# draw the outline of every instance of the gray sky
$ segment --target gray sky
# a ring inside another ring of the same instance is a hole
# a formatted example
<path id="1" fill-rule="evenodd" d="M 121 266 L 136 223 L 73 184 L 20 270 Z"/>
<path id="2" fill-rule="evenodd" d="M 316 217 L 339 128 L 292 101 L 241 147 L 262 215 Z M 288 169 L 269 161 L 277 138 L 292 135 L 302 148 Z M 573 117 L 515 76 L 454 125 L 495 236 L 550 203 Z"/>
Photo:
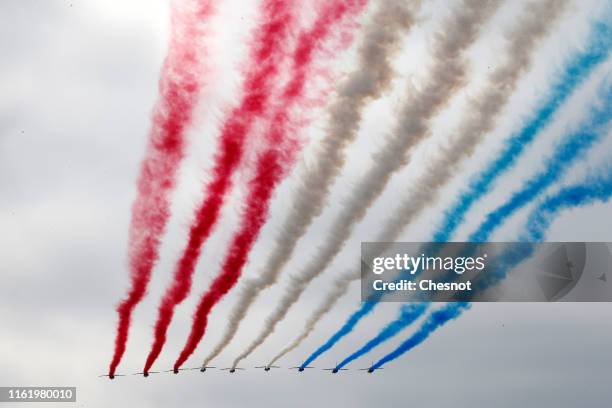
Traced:
<path id="1" fill-rule="evenodd" d="M 223 372 L 121 378 L 113 382 L 95 377 L 106 372 L 112 352 L 116 320 L 114 307 L 129 285 L 126 264 L 127 232 L 139 163 L 143 156 L 151 109 L 156 99 L 158 74 L 165 52 L 170 10 L 166 0 L 103 1 L 99 0 L 5 0 L 0 3 L 0 251 L 0 386 L 77 385 L 79 406 L 221 406 L 225 407 L 260 406 L 396 405 L 475 407 L 481 406 L 600 407 L 612 402 L 612 304 L 477 304 L 460 319 L 437 332 L 430 340 L 372 377 L 350 371 L 334 377 L 318 370 L 297 374 L 284 369 L 265 373 L 252 369 L 231 377 Z M 149 348 L 157 303 L 182 247 L 193 208 L 199 200 L 223 111 L 234 101 L 240 82 L 237 68 L 246 51 L 244 41 L 256 11 L 256 1 L 223 0 L 212 48 L 212 96 L 198 108 L 197 120 L 189 133 L 190 147 L 173 200 L 173 213 L 147 298 L 137 307 L 126 354 L 117 372 L 140 371 Z M 509 2 L 497 13 L 471 51 L 471 84 L 457 96 L 434 123 L 433 136 L 417 149 L 414 162 L 395 177 L 328 272 L 316 280 L 274 335 L 244 363 L 248 368 L 265 362 L 292 338 L 335 274 L 358 262 L 359 242 L 370 240 L 428 156 L 459 122 L 466 97 L 478 90 L 489 65 L 497 63 L 504 28 L 512 24 L 524 1 Z M 286 272 L 296 270 L 320 245 L 346 194 L 372 162 L 370 155 L 390 130 L 408 80 L 417 86 L 426 78 L 427 39 L 449 12 L 452 1 L 425 1 L 422 24 L 409 35 L 395 67 L 399 75 L 389 96 L 369 106 L 357 144 L 351 147 L 347 165 L 332 192 L 333 201 L 301 241 Z M 603 8 L 601 0 L 576 1 L 540 47 L 532 70 L 524 77 L 495 129 L 444 192 L 444 197 L 403 234 L 406 241 L 427 240 L 441 213 L 488 156 L 534 107 L 562 59 L 583 42 L 590 18 Z M 609 60 L 577 93 L 497 189 L 474 208 L 458 239 L 465 238 L 484 212 L 502 202 L 534 171 L 562 131 L 575 125 L 596 90 L 597 82 L 611 67 Z M 237 221 L 242 189 L 233 192 L 199 263 L 191 296 L 179 306 L 168 334 L 168 342 L 154 368 L 170 368 L 187 335 L 195 302 L 215 274 Z M 602 204 L 562 214 L 548 234 L 551 241 L 612 241 L 612 204 Z M 316 367 L 330 367 L 360 346 L 395 315 L 398 304 L 385 304 L 331 351 L 316 362 Z M 263 263 L 289 201 L 278 199 L 290 195 L 300 174 L 300 165 L 280 187 L 272 204 L 272 219 L 267 223 L 243 273 L 252 274 Z M 360 301 L 357 284 L 300 348 L 279 362 L 284 367 L 298 364 L 338 326 Z M 282 282 L 264 293 L 249 314 L 237 337 L 215 363 L 225 367 L 252 338 L 287 283 Z M 236 293 L 231 293 L 214 309 L 204 341 L 186 365 L 197 366 L 219 335 Z M 579 164 L 553 188 L 577 179 L 591 167 L 610 158 L 612 143 L 609 136 L 589 157 L 588 164 Z M 308 163 L 325 124 L 319 111 L 303 136 L 311 140 L 302 157 Z M 410 333 L 410 329 L 351 366 L 362 368 L 391 350 Z M 513 241 L 527 213 L 521 210 L 494 238 Z M 351 49 L 335 63 L 339 75 L 351 69 Z"/>

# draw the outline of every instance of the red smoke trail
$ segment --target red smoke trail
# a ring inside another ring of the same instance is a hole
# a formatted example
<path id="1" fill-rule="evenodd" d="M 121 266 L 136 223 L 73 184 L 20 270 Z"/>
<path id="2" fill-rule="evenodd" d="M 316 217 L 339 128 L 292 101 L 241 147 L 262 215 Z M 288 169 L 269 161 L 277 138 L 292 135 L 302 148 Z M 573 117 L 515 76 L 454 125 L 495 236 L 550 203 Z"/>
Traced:
<path id="1" fill-rule="evenodd" d="M 186 345 L 174 367 L 175 372 L 194 350 L 203 335 L 208 313 L 212 308 L 235 284 L 239 278 L 242 265 L 246 262 L 248 252 L 267 216 L 269 201 L 275 186 L 283 176 L 283 170 L 280 164 L 281 160 L 277 150 L 270 150 L 264 153 L 258 161 L 255 178 L 249 184 L 249 197 L 244 214 L 243 224 L 233 240 L 224 263 L 222 271 L 215 279 L 209 288 L 201 299 L 194 317 L 192 332 Z"/>
<path id="2" fill-rule="evenodd" d="M 322 10 L 312 29 L 303 33 L 298 39 L 298 44 L 293 56 L 293 64 L 291 76 L 279 100 L 274 113 L 269 122 L 270 129 L 266 135 L 266 150 L 258 157 L 253 179 L 250 183 L 241 227 L 234 237 L 220 273 L 201 298 L 193 317 L 192 328 L 187 341 L 174 366 L 175 373 L 194 351 L 205 333 L 209 312 L 237 282 L 247 260 L 248 254 L 258 236 L 260 230 L 267 218 L 271 196 L 276 186 L 284 178 L 294 161 L 299 144 L 291 140 L 290 134 L 297 130 L 295 124 L 299 122 L 288 113 L 293 107 L 302 105 L 306 102 L 304 93 L 306 81 L 312 73 L 315 52 L 322 41 L 328 38 L 338 23 L 347 17 L 356 17 L 366 4 L 366 0 L 348 1 L 339 0 L 331 2 Z M 348 26 L 353 20 L 349 18 L 344 21 Z"/>
<path id="3" fill-rule="evenodd" d="M 202 85 L 199 80 L 205 75 L 205 68 L 202 59 L 202 41 L 207 33 L 201 25 L 213 12 L 212 0 L 192 1 L 188 6 L 172 7 L 172 30 L 168 53 L 165 59 L 159 83 L 160 97 L 154 109 L 148 147 L 141 168 L 138 184 L 138 194 L 132 208 L 132 217 L 129 234 L 129 264 L 131 279 L 131 287 L 127 295 L 117 307 L 119 318 L 117 329 L 114 354 L 109 367 L 109 377 L 113 377 L 125 351 L 132 314 L 135 307 L 145 295 L 150 278 L 152 269 L 158 258 L 159 243 L 169 217 L 169 196 L 174 187 L 176 175 L 180 162 L 184 155 L 185 141 L 185 130 L 191 121 L 194 108 L 197 102 Z"/>
<path id="4" fill-rule="evenodd" d="M 215 166 L 212 172 L 213 178 L 206 188 L 203 201 L 195 214 L 195 219 L 191 226 L 187 245 L 174 271 L 173 281 L 166 291 L 158 308 L 158 316 L 154 331 L 154 340 L 143 371 L 147 373 L 159 355 L 165 342 L 167 330 L 172 319 L 175 307 L 186 298 L 191 288 L 193 272 L 204 241 L 208 238 L 217 219 L 225 196 L 231 185 L 231 176 L 236 169 L 243 155 L 245 142 L 250 133 L 254 120 L 260 117 L 266 112 L 279 72 L 279 66 L 286 54 L 286 47 L 294 20 L 292 3 L 284 0 L 265 0 L 262 6 L 262 19 L 256 35 L 254 52 L 250 60 L 241 103 L 230 114 L 222 129 L 219 146 L 215 159 Z"/>

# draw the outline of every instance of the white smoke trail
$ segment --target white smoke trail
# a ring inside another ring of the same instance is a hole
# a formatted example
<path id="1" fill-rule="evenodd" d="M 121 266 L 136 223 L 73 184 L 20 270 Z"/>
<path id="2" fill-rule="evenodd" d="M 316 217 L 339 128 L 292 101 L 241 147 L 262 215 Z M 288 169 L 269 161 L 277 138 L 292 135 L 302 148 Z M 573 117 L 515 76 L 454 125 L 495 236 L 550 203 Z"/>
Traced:
<path id="1" fill-rule="evenodd" d="M 431 120 L 466 82 L 467 63 L 462 56 L 464 51 L 474 42 L 482 26 L 497 8 L 502 0 L 463 0 L 452 17 L 447 21 L 443 29 L 435 35 L 432 54 L 433 64 L 427 84 L 420 91 L 410 88 L 398 119 L 396 128 L 388 138 L 382 149 L 374 155 L 375 166 L 365 175 L 364 179 L 353 192 L 342 213 L 333 223 L 331 228 L 332 234 L 327 243 L 305 268 L 299 274 L 290 277 L 291 283 L 277 307 L 266 320 L 261 334 L 234 360 L 234 366 L 260 345 L 273 332 L 276 325 L 286 314 L 289 309 L 299 298 L 308 284 L 329 265 L 349 237 L 355 224 L 361 220 L 372 203 L 380 194 L 393 174 L 407 163 L 411 149 L 429 134 L 429 124 Z"/>
<path id="2" fill-rule="evenodd" d="M 400 1 L 392 0 L 382 0 L 372 18 L 364 29 L 364 37 L 358 51 L 357 68 L 339 88 L 335 100 L 329 109 L 328 130 L 316 156 L 317 160 L 312 167 L 308 168 L 295 194 L 294 203 L 280 230 L 280 234 L 275 241 L 275 247 L 258 277 L 245 280 L 237 303 L 230 314 L 229 320 L 221 340 L 204 360 L 204 367 L 223 350 L 236 334 L 240 323 L 260 292 L 275 283 L 281 271 L 291 256 L 297 242 L 316 216 L 320 214 L 331 184 L 337 176 L 345 161 L 345 149 L 356 137 L 361 119 L 362 112 L 367 103 L 380 97 L 388 90 L 394 75 L 391 62 L 399 48 L 401 40 L 415 23 L 421 0 Z"/>
<path id="3" fill-rule="evenodd" d="M 311 333 L 320 319 L 332 309 L 339 299 L 347 293 L 351 283 L 360 279 L 360 271 L 343 274 L 332 283 L 332 289 L 328 292 L 325 298 L 306 321 L 302 331 L 294 340 L 281 350 L 278 354 L 273 357 L 267 365 L 271 366 L 279 359 L 300 345 Z"/>
<path id="4" fill-rule="evenodd" d="M 494 127 L 497 117 L 514 91 L 518 80 L 531 67 L 532 53 L 540 40 L 546 35 L 568 4 L 566 0 L 548 0 L 543 2 L 537 1 L 528 4 L 517 26 L 507 34 L 507 62 L 493 71 L 489 78 L 486 88 L 477 97 L 472 98 L 464 114 L 467 119 L 462 122 L 459 129 L 450 136 L 446 145 L 440 146 L 436 156 L 432 157 L 423 173 L 410 187 L 398 210 L 384 225 L 378 239 L 380 241 L 395 241 L 403 230 L 428 206 L 434 203 L 443 187 L 459 169 L 464 160 L 471 156 L 477 146 Z"/>
<path id="5" fill-rule="evenodd" d="M 506 62 L 493 71 L 488 80 L 487 86 L 476 98 L 472 99 L 464 114 L 467 119 L 463 122 L 458 131 L 430 162 L 426 171 L 411 187 L 397 212 L 386 222 L 375 241 L 380 242 L 392 242 L 397 240 L 402 232 L 420 213 L 424 209 L 435 201 L 441 189 L 457 171 L 462 161 L 472 154 L 476 145 L 493 129 L 498 115 L 506 104 L 521 76 L 529 69 L 535 48 L 541 39 L 546 36 L 567 5 L 570 0 L 548 0 L 546 1 L 529 3 L 519 19 L 520 24 L 507 34 Z M 293 342 L 284 348 L 270 361 L 269 366 L 300 345 L 314 329 L 318 322 L 348 290 L 350 283 L 361 278 L 357 270 L 345 274 L 335 281 L 318 308 L 311 314 L 300 333 Z"/>

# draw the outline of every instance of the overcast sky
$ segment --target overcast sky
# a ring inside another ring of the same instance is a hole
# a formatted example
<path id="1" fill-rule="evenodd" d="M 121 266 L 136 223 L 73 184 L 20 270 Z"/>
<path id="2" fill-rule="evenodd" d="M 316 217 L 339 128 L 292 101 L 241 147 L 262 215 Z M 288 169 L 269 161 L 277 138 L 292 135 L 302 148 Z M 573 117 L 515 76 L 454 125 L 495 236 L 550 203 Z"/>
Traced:
<path id="1" fill-rule="evenodd" d="M 430 407 L 528 406 L 549 407 L 602 407 L 612 403 L 612 304 L 478 304 L 456 321 L 435 333 L 431 339 L 372 377 L 352 370 L 333 377 L 319 370 L 299 374 L 285 369 L 265 373 L 254 369 L 232 376 L 218 371 L 120 378 L 112 382 L 96 376 L 105 373 L 112 354 L 117 316 L 113 309 L 128 287 L 127 234 L 138 169 L 142 159 L 169 29 L 168 0 L 1 0 L 0 5 L 0 335 L 0 386 L 60 385 L 78 387 L 78 406 L 153 406 L 213 407 L 347 405 L 364 407 L 373 404 Z M 194 206 L 201 197 L 223 112 L 233 103 L 240 84 L 239 65 L 246 53 L 245 41 L 256 15 L 258 1 L 222 0 L 209 62 L 216 67 L 211 96 L 201 107 L 189 134 L 190 146 L 173 199 L 173 212 L 147 298 L 137 307 L 126 352 L 118 372 L 136 372 L 142 368 L 150 344 L 157 303 L 182 248 Z M 465 99 L 479 90 L 488 68 L 498 63 L 504 30 L 512 26 L 525 1 L 508 1 L 486 26 L 478 42 L 469 50 L 471 82 L 435 121 L 431 137 L 416 150 L 413 162 L 397 175 L 357 229 L 346 248 L 326 273 L 314 282 L 273 336 L 241 365 L 250 368 L 264 363 L 293 337 L 337 273 L 358 263 L 360 241 L 370 241 L 429 155 L 460 122 Z M 427 51 L 433 29 L 438 29 L 457 1 L 425 0 L 420 25 L 405 38 L 401 56 L 394 62 L 397 75 L 392 92 L 368 107 L 358 140 L 350 149 L 348 162 L 332 191 L 332 201 L 299 244 L 287 271 L 294 271 L 324 242 L 329 224 L 340 211 L 342 200 L 373 162 L 369 154 L 384 141 L 408 83 L 418 86 L 426 77 Z M 492 133 L 444 191 L 444 197 L 403 233 L 406 241 L 428 240 L 442 213 L 474 173 L 533 108 L 567 55 L 583 44 L 590 20 L 602 11 L 604 1 L 575 0 L 550 35 L 541 43 L 531 71 L 524 77 Z M 500 204 L 534 171 L 565 129 L 576 125 L 612 64 L 608 61 L 580 88 L 510 174 L 503 177 L 495 191 L 475 206 L 457 239 L 464 239 L 485 213 Z M 191 296 L 177 308 L 165 348 L 154 368 L 169 369 L 188 333 L 195 300 L 217 272 L 227 242 L 236 227 L 243 191 L 238 187 L 227 201 L 222 217 L 199 262 Z M 564 213 L 552 226 L 548 241 L 612 241 L 612 204 L 603 204 Z M 300 163 L 275 194 L 270 218 L 250 256 L 244 275 L 254 274 L 265 260 L 302 168 Z M 252 339 L 288 282 L 284 280 L 263 294 L 252 309 L 237 336 L 214 365 L 227 366 Z M 331 334 L 360 301 L 357 283 L 302 346 L 278 362 L 284 367 L 297 365 Z M 397 304 L 382 304 L 358 329 L 315 363 L 316 367 L 330 367 L 360 346 L 396 314 Z M 214 309 L 206 337 L 186 366 L 196 366 L 219 337 L 236 293 L 231 293 Z M 612 155 L 610 136 L 551 189 L 576 180 Z M 324 115 L 318 113 L 302 137 L 310 141 L 300 159 L 309 162 L 325 128 Z M 412 331 L 408 330 L 349 367 L 360 369 L 390 351 Z M 529 209 L 521 211 L 493 238 L 514 241 Z M 354 49 L 349 49 L 336 63 L 338 76 L 350 71 Z"/>

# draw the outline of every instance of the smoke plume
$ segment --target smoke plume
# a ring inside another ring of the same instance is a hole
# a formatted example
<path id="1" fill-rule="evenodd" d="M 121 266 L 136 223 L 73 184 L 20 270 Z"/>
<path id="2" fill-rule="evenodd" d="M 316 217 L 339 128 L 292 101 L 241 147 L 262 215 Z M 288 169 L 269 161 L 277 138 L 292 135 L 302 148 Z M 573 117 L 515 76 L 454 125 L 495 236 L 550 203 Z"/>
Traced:
<path id="1" fill-rule="evenodd" d="M 275 283 L 282 269 L 291 256 L 297 242 L 315 217 L 321 212 L 330 186 L 344 164 L 346 147 L 355 139 L 363 109 L 368 102 L 381 96 L 388 88 L 393 77 L 391 59 L 399 48 L 401 37 L 415 24 L 415 15 L 420 5 L 420 1 L 398 2 L 394 0 L 382 0 L 371 21 L 364 28 L 364 38 L 358 50 L 358 67 L 341 86 L 329 111 L 327 136 L 322 141 L 316 161 L 312 167 L 308 168 L 295 194 L 294 205 L 285 220 L 278 236 L 275 241 L 275 246 L 259 276 L 245 281 L 237 304 L 231 312 L 227 326 L 220 342 L 204 360 L 203 365 L 206 365 L 222 351 L 235 335 L 241 322 L 260 292 Z"/>
<path id="2" fill-rule="evenodd" d="M 453 17 L 446 22 L 444 29 L 436 33 L 432 54 L 433 62 L 428 81 L 421 91 L 409 90 L 394 130 L 381 150 L 374 156 L 375 166 L 368 171 L 360 184 L 355 188 L 342 213 L 333 223 L 331 229 L 332 235 L 316 256 L 304 268 L 298 275 L 291 276 L 291 284 L 276 308 L 266 320 L 261 334 L 234 360 L 234 366 L 261 344 L 273 332 L 276 325 L 286 314 L 290 308 L 299 298 L 309 283 L 326 269 L 348 238 L 355 224 L 362 219 L 369 207 L 383 190 L 393 173 L 406 164 L 410 150 L 429 134 L 429 122 L 446 104 L 459 88 L 466 84 L 467 64 L 462 56 L 463 52 L 475 41 L 482 26 L 498 7 L 500 1 L 496 0 L 487 1 L 465 0 L 458 7 Z"/>
<path id="3" fill-rule="evenodd" d="M 131 287 L 127 295 L 117 306 L 118 318 L 114 353 L 109 368 L 109 378 L 113 377 L 125 351 L 133 310 L 146 294 L 152 271 L 159 257 L 159 245 L 170 215 L 170 196 L 175 186 L 178 169 L 184 155 L 186 144 L 185 133 L 192 120 L 193 113 L 206 81 L 206 67 L 203 60 L 206 49 L 207 29 L 205 25 L 214 12 L 213 0 L 196 1 L 190 0 L 183 3 L 173 2 L 170 45 L 164 63 L 159 84 L 160 96 L 154 110 L 148 146 L 140 171 L 137 197 L 132 207 L 132 216 L 129 233 L 129 247 L 128 251 Z"/>

